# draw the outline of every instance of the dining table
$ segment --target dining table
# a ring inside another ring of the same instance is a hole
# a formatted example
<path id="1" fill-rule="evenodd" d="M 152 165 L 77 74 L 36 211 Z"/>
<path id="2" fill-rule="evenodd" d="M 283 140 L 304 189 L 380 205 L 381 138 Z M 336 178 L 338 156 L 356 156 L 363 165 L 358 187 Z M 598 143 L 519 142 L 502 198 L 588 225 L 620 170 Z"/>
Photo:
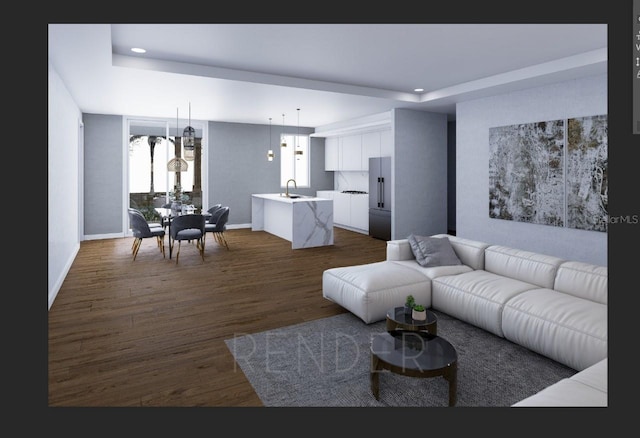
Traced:
<path id="1" fill-rule="evenodd" d="M 162 218 L 162 222 L 168 224 L 167 234 L 169 237 L 169 258 L 172 259 L 172 249 L 173 247 L 171 243 L 171 222 L 173 218 L 179 216 L 187 214 L 200 214 L 206 217 L 212 215 L 208 212 L 200 209 L 195 209 L 181 210 L 174 210 L 170 208 L 159 207 L 155 207 L 155 209 Z"/>

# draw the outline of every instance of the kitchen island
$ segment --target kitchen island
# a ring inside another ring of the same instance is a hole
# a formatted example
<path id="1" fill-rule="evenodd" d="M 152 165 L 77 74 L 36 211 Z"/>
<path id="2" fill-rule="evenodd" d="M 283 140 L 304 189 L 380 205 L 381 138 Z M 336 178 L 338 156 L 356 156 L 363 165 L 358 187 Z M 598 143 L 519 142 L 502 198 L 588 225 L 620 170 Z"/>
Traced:
<path id="1" fill-rule="evenodd" d="M 252 194 L 252 231 L 265 231 L 292 242 L 292 249 L 306 248 L 330 245 L 334 243 L 333 230 L 333 201 L 329 199 L 291 194 L 291 198 L 279 193 L 274 194 Z"/>

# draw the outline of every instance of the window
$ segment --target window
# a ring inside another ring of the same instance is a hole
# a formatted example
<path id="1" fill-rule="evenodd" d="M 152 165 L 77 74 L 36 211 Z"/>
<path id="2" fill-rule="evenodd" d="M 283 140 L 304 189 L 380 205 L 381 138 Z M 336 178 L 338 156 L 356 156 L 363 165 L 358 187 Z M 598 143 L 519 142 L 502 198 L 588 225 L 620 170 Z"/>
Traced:
<path id="1" fill-rule="evenodd" d="M 177 155 L 184 157 L 184 149 L 180 137 L 169 135 L 171 131 L 176 132 L 175 125 L 171 126 L 170 121 L 162 119 L 128 119 L 129 131 L 127 158 L 128 171 L 126 184 L 129 192 L 129 206 L 140 210 L 148 221 L 159 221 L 160 217 L 155 208 L 171 202 L 171 196 L 177 183 L 181 186 L 184 197 L 183 202 L 188 197 L 187 203 L 202 209 L 203 203 L 202 184 L 204 173 L 202 166 L 204 161 L 202 143 L 204 133 L 199 125 L 193 125 L 196 129 L 196 148 L 194 160 L 188 162 L 187 172 L 172 172 L 168 170 L 167 164 L 170 159 Z"/>
<path id="2" fill-rule="evenodd" d="M 281 173 L 281 187 L 286 187 L 286 182 L 290 179 L 295 179 L 297 187 L 310 187 L 309 168 L 309 137 L 306 135 L 298 135 L 286 134 L 282 136 L 288 147 L 280 147 Z M 297 150 L 298 154 L 294 153 Z"/>

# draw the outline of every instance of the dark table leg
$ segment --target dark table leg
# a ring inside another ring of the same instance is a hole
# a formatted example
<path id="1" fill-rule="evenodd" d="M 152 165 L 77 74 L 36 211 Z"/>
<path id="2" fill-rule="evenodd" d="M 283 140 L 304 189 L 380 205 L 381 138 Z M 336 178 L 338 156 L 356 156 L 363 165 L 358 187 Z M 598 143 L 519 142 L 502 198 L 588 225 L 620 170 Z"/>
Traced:
<path id="1" fill-rule="evenodd" d="M 457 362 L 454 362 L 449 368 L 448 372 L 445 373 L 443 377 L 449 382 L 449 406 L 451 407 L 455 406 L 457 399 Z"/>
<path id="2" fill-rule="evenodd" d="M 379 370 L 380 372 L 379 365 L 379 358 L 372 353 L 371 358 L 371 366 L 370 375 L 371 389 L 374 396 L 376 400 L 379 400 Z"/>
<path id="3" fill-rule="evenodd" d="M 171 221 L 169 217 L 168 224 L 169 243 L 169 257 L 171 260 L 172 256 L 172 250 L 173 244 L 172 246 L 171 231 Z"/>

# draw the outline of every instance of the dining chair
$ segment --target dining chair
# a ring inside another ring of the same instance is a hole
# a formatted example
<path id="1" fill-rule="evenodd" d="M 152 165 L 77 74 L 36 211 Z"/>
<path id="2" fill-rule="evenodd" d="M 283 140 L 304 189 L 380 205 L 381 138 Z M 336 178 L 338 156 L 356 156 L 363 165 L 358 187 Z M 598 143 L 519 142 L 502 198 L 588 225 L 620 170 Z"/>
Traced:
<path id="1" fill-rule="evenodd" d="M 219 203 L 214 205 L 207 210 L 206 219 L 206 223 L 214 223 L 211 219 L 215 212 L 221 208 L 222 208 L 222 204 Z"/>
<path id="2" fill-rule="evenodd" d="M 165 228 L 163 227 L 165 226 L 161 223 L 151 222 L 148 221 L 142 212 L 138 209 L 131 207 L 128 208 L 129 212 L 132 212 L 142 217 L 146 221 L 150 228 L 159 227 Z M 162 217 L 161 220 L 162 222 Z"/>
<path id="3" fill-rule="evenodd" d="M 221 207 L 213 213 L 208 223 L 205 224 L 205 243 L 206 241 L 206 233 L 210 232 L 213 234 L 214 238 L 220 245 L 224 246 L 229 249 L 228 243 L 224 235 L 224 231 L 226 230 L 226 223 L 228 222 L 229 212 L 229 208 L 230 207 L 226 206 Z"/>
<path id="4" fill-rule="evenodd" d="M 169 225 L 169 234 L 170 258 L 176 241 L 178 241 L 178 249 L 176 255 L 176 264 L 178 263 L 179 255 L 182 241 L 196 241 L 196 246 L 200 254 L 203 262 L 204 260 L 204 246 L 205 224 L 205 216 L 201 214 L 187 214 L 173 217 Z"/>
<path id="5" fill-rule="evenodd" d="M 163 228 L 158 226 L 151 227 L 144 217 L 139 211 L 130 208 L 128 212 L 131 227 L 134 239 L 132 246 L 133 260 L 135 260 L 143 239 L 152 237 L 156 237 L 157 244 L 159 246 L 164 258 L 165 254 L 164 240 L 165 232 Z"/>

